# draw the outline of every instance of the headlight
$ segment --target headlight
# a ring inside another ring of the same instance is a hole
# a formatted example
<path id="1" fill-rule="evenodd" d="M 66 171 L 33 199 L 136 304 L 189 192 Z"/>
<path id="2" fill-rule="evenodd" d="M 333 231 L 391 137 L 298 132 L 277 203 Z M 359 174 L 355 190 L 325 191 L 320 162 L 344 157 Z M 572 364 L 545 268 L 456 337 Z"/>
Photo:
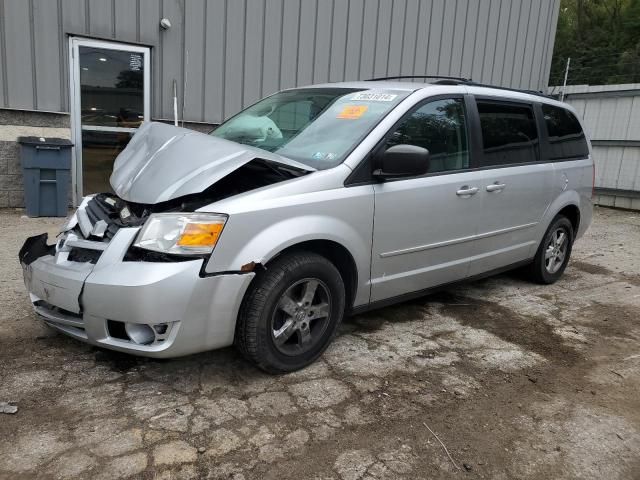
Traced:
<path id="1" fill-rule="evenodd" d="M 172 254 L 206 254 L 211 253 L 217 242 L 227 220 L 226 216 L 217 214 L 195 213 L 163 213 L 159 214 L 152 214 L 145 223 L 134 242 L 134 246 L 149 250 Z"/>

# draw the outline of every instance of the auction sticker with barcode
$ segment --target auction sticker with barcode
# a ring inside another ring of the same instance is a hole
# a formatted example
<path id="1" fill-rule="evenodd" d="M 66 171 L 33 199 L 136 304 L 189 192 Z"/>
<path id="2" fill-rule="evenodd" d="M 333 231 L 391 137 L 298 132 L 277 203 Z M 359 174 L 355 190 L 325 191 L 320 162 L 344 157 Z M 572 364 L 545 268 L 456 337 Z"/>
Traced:
<path id="1" fill-rule="evenodd" d="M 353 100 L 376 101 L 388 102 L 392 101 L 398 96 L 395 94 L 380 93 L 368 92 L 360 92 L 350 99 Z"/>

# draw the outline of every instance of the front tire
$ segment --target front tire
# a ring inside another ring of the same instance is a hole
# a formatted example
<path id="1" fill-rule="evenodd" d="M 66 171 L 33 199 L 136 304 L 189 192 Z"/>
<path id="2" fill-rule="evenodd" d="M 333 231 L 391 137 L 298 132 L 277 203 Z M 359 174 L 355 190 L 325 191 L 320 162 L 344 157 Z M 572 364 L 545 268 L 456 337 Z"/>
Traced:
<path id="1" fill-rule="evenodd" d="M 317 359 L 329 345 L 343 317 L 345 308 L 345 286 L 338 270 L 329 260 L 315 253 L 302 251 L 282 255 L 267 266 L 265 271 L 259 272 L 244 298 L 236 325 L 235 345 L 245 357 L 267 372 L 282 373 L 298 370 L 307 366 Z"/>
<path id="2" fill-rule="evenodd" d="M 556 282 L 562 275 L 570 259 L 574 237 L 573 224 L 565 217 L 560 215 L 555 217 L 545 234 L 533 261 L 529 266 L 528 273 L 529 278 L 537 283 L 544 284 L 551 284 Z"/>

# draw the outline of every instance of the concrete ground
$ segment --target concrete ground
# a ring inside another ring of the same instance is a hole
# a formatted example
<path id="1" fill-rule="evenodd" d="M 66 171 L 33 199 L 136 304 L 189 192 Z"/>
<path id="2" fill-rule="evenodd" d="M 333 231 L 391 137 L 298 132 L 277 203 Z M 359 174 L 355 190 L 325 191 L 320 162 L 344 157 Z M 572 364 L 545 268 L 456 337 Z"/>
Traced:
<path id="1" fill-rule="evenodd" d="M 0 413 L 0 478 L 85 478 L 341 479 L 452 478 L 531 479 L 640 479 L 640 214 L 598 208 L 591 230 L 575 246 L 573 258 L 562 280 L 552 286 L 535 286 L 509 274 L 450 289 L 442 293 L 349 319 L 324 357 L 305 371 L 278 377 L 260 373 L 230 349 L 168 361 L 146 360 L 92 348 L 46 329 L 31 311 L 16 256 L 24 237 L 47 230 L 55 234 L 59 220 L 22 218 L 18 213 L 1 212 L 0 245 L 0 401 L 13 401 L 19 410 L 13 415 Z"/>

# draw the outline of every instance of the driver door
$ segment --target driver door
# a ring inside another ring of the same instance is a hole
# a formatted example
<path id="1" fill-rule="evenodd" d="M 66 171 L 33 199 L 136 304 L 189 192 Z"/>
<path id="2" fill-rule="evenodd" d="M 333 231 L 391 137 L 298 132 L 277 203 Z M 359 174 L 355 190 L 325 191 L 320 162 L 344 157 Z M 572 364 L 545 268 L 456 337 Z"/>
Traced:
<path id="1" fill-rule="evenodd" d="M 462 279 L 467 276 L 482 211 L 479 196 L 483 172 L 473 171 L 469 147 L 468 120 L 464 98 L 460 96 L 426 100 L 408 113 L 392 130 L 388 136 L 384 148 L 399 144 L 408 144 L 427 148 L 430 152 L 430 170 L 425 176 L 388 181 L 374 185 L 375 205 L 371 276 L 371 301 L 377 301 L 427 289 L 442 284 Z"/>

